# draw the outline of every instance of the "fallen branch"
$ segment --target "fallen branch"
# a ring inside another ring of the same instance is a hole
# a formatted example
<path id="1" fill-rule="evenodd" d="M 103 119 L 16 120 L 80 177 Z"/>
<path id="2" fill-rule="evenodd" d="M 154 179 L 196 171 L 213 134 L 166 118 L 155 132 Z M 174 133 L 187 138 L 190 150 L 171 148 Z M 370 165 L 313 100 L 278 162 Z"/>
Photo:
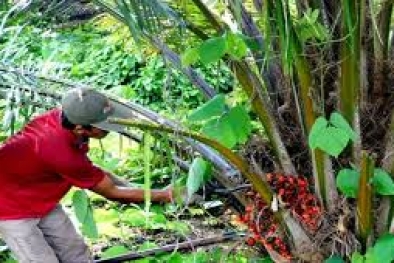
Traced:
<path id="1" fill-rule="evenodd" d="M 220 243 L 238 238 L 245 235 L 242 233 L 231 232 L 222 235 L 204 238 L 201 238 L 189 241 L 167 245 L 157 248 L 150 249 L 138 252 L 134 252 L 110 258 L 96 260 L 95 263 L 116 263 L 139 259 L 154 255 L 165 252 L 171 252 L 177 250 L 192 249 L 196 247 L 209 245 L 211 244 Z"/>

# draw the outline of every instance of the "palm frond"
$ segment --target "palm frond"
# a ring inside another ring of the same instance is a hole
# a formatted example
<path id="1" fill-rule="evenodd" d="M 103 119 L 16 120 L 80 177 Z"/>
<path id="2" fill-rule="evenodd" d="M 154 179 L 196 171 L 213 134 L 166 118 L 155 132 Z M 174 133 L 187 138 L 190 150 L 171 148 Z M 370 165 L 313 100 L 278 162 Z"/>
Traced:
<path id="1" fill-rule="evenodd" d="M 186 25 L 181 18 L 168 4 L 163 1 L 157 0 L 116 0 L 111 3 L 109 1 L 99 0 L 94 0 L 94 2 L 106 11 L 118 19 L 126 23 L 130 30 L 133 38 L 138 42 L 144 34 L 154 35 L 158 35 L 162 32 L 164 32 L 166 28 L 183 27 Z"/>

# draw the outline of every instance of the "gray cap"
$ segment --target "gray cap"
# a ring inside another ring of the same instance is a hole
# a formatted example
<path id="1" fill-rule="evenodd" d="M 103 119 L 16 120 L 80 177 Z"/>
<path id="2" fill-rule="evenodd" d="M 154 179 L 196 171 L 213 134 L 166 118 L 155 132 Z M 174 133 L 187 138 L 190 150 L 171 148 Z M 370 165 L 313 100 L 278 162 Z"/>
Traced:
<path id="1" fill-rule="evenodd" d="M 123 104 L 110 98 L 103 94 L 90 88 L 74 88 L 65 93 L 62 99 L 62 110 L 69 121 L 74 124 L 81 125 L 91 125 L 98 128 L 109 131 L 124 132 L 126 126 L 110 123 L 106 120 L 110 117 L 117 118 L 129 118 L 133 117 L 131 110 Z"/>

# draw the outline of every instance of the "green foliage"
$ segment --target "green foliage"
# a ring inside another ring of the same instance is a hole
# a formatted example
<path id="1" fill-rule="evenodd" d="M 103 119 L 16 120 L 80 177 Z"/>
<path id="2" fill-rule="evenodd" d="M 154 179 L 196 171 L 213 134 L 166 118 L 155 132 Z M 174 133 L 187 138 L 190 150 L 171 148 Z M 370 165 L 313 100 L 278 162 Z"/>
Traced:
<path id="1" fill-rule="evenodd" d="M 359 252 L 355 252 L 352 256 L 351 261 L 353 263 L 391 263 L 394 259 L 394 235 L 390 234 L 385 234 L 378 239 L 373 247 L 369 247 L 365 255 L 361 255 Z"/>
<path id="2" fill-rule="evenodd" d="M 1 239 L 0 240 L 1 243 L 0 248 L 0 262 L 9 263 L 17 263 L 17 261 L 13 258 L 12 253 L 7 246 L 3 243 Z"/>
<path id="3" fill-rule="evenodd" d="M 248 45 L 245 39 L 245 35 L 239 34 L 227 33 L 226 35 L 227 53 L 232 57 L 237 60 L 241 60 L 244 56 L 245 57 L 248 51 Z"/>
<path id="4" fill-rule="evenodd" d="M 394 195 L 394 183 L 392 178 L 387 172 L 382 169 L 378 169 L 380 168 L 374 170 L 374 176 L 372 179 L 372 183 L 376 192 L 380 194 L 381 195 Z"/>
<path id="5" fill-rule="evenodd" d="M 190 227 L 186 224 L 182 222 L 168 220 L 163 213 L 159 212 L 155 212 L 151 211 L 147 212 L 141 209 L 135 208 L 128 208 L 122 212 L 121 222 L 131 227 L 137 227 L 146 229 L 157 230 L 157 229 L 173 231 L 182 235 L 187 235 L 190 231 Z"/>
<path id="6" fill-rule="evenodd" d="M 313 10 L 309 8 L 310 9 L 307 9 L 302 18 L 297 21 L 296 20 L 295 29 L 296 31 L 300 40 L 304 42 L 311 40 L 326 41 L 329 37 L 329 33 L 327 29 L 320 23 L 318 19 L 319 17 L 319 10 L 317 9 Z"/>
<path id="7" fill-rule="evenodd" d="M 150 257 L 133 261 L 137 263 L 164 263 L 162 262 L 171 263 L 185 262 L 202 263 L 215 263 L 219 262 L 238 263 L 269 263 L 274 262 L 270 259 L 265 257 L 255 259 L 241 252 L 234 254 L 232 253 L 230 254 L 221 248 L 215 248 L 210 251 L 206 251 L 198 250 L 192 253 L 185 254 L 179 252 L 175 252 L 162 255 L 158 255 L 154 257 Z"/>
<path id="8" fill-rule="evenodd" d="M 219 61 L 224 55 L 226 52 L 226 39 L 223 37 L 214 37 L 216 38 L 211 38 L 202 43 L 199 49 L 199 53 L 200 61 L 204 64 L 206 65 L 215 62 Z"/>
<path id="9" fill-rule="evenodd" d="M 82 223 L 83 223 L 86 217 L 89 204 L 89 198 L 84 190 L 78 190 L 74 192 L 72 199 L 73 202 L 74 212 L 78 220 Z"/>
<path id="10" fill-rule="evenodd" d="M 208 181 L 210 179 L 211 171 L 211 164 L 202 159 L 202 158 L 199 157 L 194 159 L 189 169 L 189 173 L 187 181 L 187 188 L 188 198 L 190 198 L 194 193 L 198 191 L 198 190 L 204 182 Z"/>
<path id="11" fill-rule="evenodd" d="M 360 174 L 358 171 L 351 169 L 342 169 L 337 176 L 336 181 L 337 186 L 342 193 L 347 197 L 356 198 L 358 193 L 359 185 Z"/>
<path id="12" fill-rule="evenodd" d="M 345 263 L 345 261 L 341 258 L 338 256 L 331 256 L 331 257 L 325 260 L 324 263 Z"/>
<path id="13" fill-rule="evenodd" d="M 337 186 L 342 193 L 347 197 L 356 198 L 358 193 L 359 185 L 360 173 L 353 169 L 341 169 L 337 176 L 336 181 Z M 374 171 L 374 175 L 371 181 L 377 194 L 384 195 L 394 195 L 394 182 L 391 176 L 387 172 L 377 167 Z"/>
<path id="14" fill-rule="evenodd" d="M 357 251 L 354 253 L 353 254 L 351 258 L 351 262 L 354 263 L 364 263 L 364 257 Z"/>
<path id="15" fill-rule="evenodd" d="M 252 130 L 251 120 L 246 110 L 243 106 L 239 105 L 231 108 L 226 105 L 224 96 L 220 94 L 216 96 L 212 99 L 192 112 L 189 116 L 188 121 L 197 121 L 201 122 L 201 132 L 208 137 L 217 141 L 229 148 L 233 148 L 238 143 L 245 143 Z"/>
<path id="16" fill-rule="evenodd" d="M 116 245 L 118 246 L 114 246 L 107 249 L 101 254 L 101 257 L 102 259 L 109 258 L 125 254 L 130 251 L 123 245 Z"/>
<path id="17" fill-rule="evenodd" d="M 187 49 L 183 55 L 182 54 L 181 61 L 182 65 L 190 65 L 198 62 L 199 56 L 199 49 L 197 48 L 189 48 L 191 49 Z"/>
<path id="18" fill-rule="evenodd" d="M 72 199 L 73 201 L 74 212 L 78 220 L 82 225 L 82 232 L 87 236 L 90 238 L 97 238 L 98 236 L 98 232 L 97 228 L 96 223 L 93 216 L 93 209 L 90 203 L 89 198 L 84 190 L 77 190 L 74 194 Z"/>
<path id="19" fill-rule="evenodd" d="M 32 65 L 36 65 L 46 60 L 45 66 L 48 70 L 56 65 L 56 75 L 66 77 L 108 90 L 127 99 L 149 106 L 156 110 L 172 110 L 183 107 L 191 108 L 200 104 L 204 99 L 202 95 L 180 71 L 170 68 L 160 56 L 153 54 L 146 56 L 139 54 L 135 51 L 131 52 L 129 46 L 134 46 L 122 38 L 114 39 L 113 34 L 106 29 L 101 29 L 90 22 L 77 28 L 54 32 L 45 28 L 41 29 L 33 26 L 26 26 L 18 40 L 18 45 L 22 46 L 25 51 L 19 57 L 15 58 L 17 64 L 24 64 L 30 60 Z M 219 92 L 230 92 L 233 87 L 233 80 L 230 70 L 224 65 L 206 66 L 202 65 L 195 68 L 205 79 L 211 85 Z"/>
<path id="20" fill-rule="evenodd" d="M 225 96 L 222 94 L 218 94 L 213 98 L 206 103 L 196 109 L 189 115 L 188 120 L 192 122 L 196 122 L 209 120 L 211 118 L 221 116 L 225 111 L 226 106 L 225 101 Z"/>
<path id="21" fill-rule="evenodd" d="M 343 116 L 336 112 L 331 114 L 329 121 L 323 117 L 319 117 L 315 122 L 313 126 L 309 135 L 309 144 L 312 149 L 319 148 L 329 154 L 336 157 L 344 150 L 350 140 L 354 141 L 356 139 L 356 135 L 349 125 L 343 117 Z"/>
<path id="22" fill-rule="evenodd" d="M 227 32 L 223 35 L 218 37 L 214 37 L 206 40 L 197 47 L 193 47 L 186 50 L 182 56 L 182 62 L 184 66 L 188 66 L 195 63 L 199 60 L 205 65 L 217 62 L 223 58 L 227 54 L 232 58 L 236 60 L 240 60 L 246 56 L 248 51 L 248 44 L 253 45 L 253 43 L 245 41 L 246 37 L 241 34 L 236 34 L 231 32 Z"/>

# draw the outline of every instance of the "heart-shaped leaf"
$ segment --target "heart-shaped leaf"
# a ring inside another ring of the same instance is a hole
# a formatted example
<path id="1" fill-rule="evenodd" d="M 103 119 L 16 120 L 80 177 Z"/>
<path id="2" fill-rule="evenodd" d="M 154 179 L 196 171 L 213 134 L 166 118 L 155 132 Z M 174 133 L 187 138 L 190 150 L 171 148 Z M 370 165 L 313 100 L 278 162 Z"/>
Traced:
<path id="1" fill-rule="evenodd" d="M 337 112 L 333 112 L 330 117 L 330 123 L 336 127 L 341 129 L 345 131 L 348 135 L 351 140 L 354 141 L 356 140 L 356 134 L 353 130 L 349 124 L 343 116 Z"/>
<path id="2" fill-rule="evenodd" d="M 308 140 L 311 148 L 314 149 L 318 146 L 319 138 L 321 137 L 322 133 L 326 128 L 328 124 L 328 122 L 324 117 L 321 117 L 317 118 L 311 129 Z"/>
<path id="3" fill-rule="evenodd" d="M 347 144 L 349 140 L 349 135 L 344 130 L 331 126 L 330 126 L 323 130 L 322 130 L 321 134 L 317 143 L 317 147 L 329 154 L 336 157 L 343 151 Z"/>

